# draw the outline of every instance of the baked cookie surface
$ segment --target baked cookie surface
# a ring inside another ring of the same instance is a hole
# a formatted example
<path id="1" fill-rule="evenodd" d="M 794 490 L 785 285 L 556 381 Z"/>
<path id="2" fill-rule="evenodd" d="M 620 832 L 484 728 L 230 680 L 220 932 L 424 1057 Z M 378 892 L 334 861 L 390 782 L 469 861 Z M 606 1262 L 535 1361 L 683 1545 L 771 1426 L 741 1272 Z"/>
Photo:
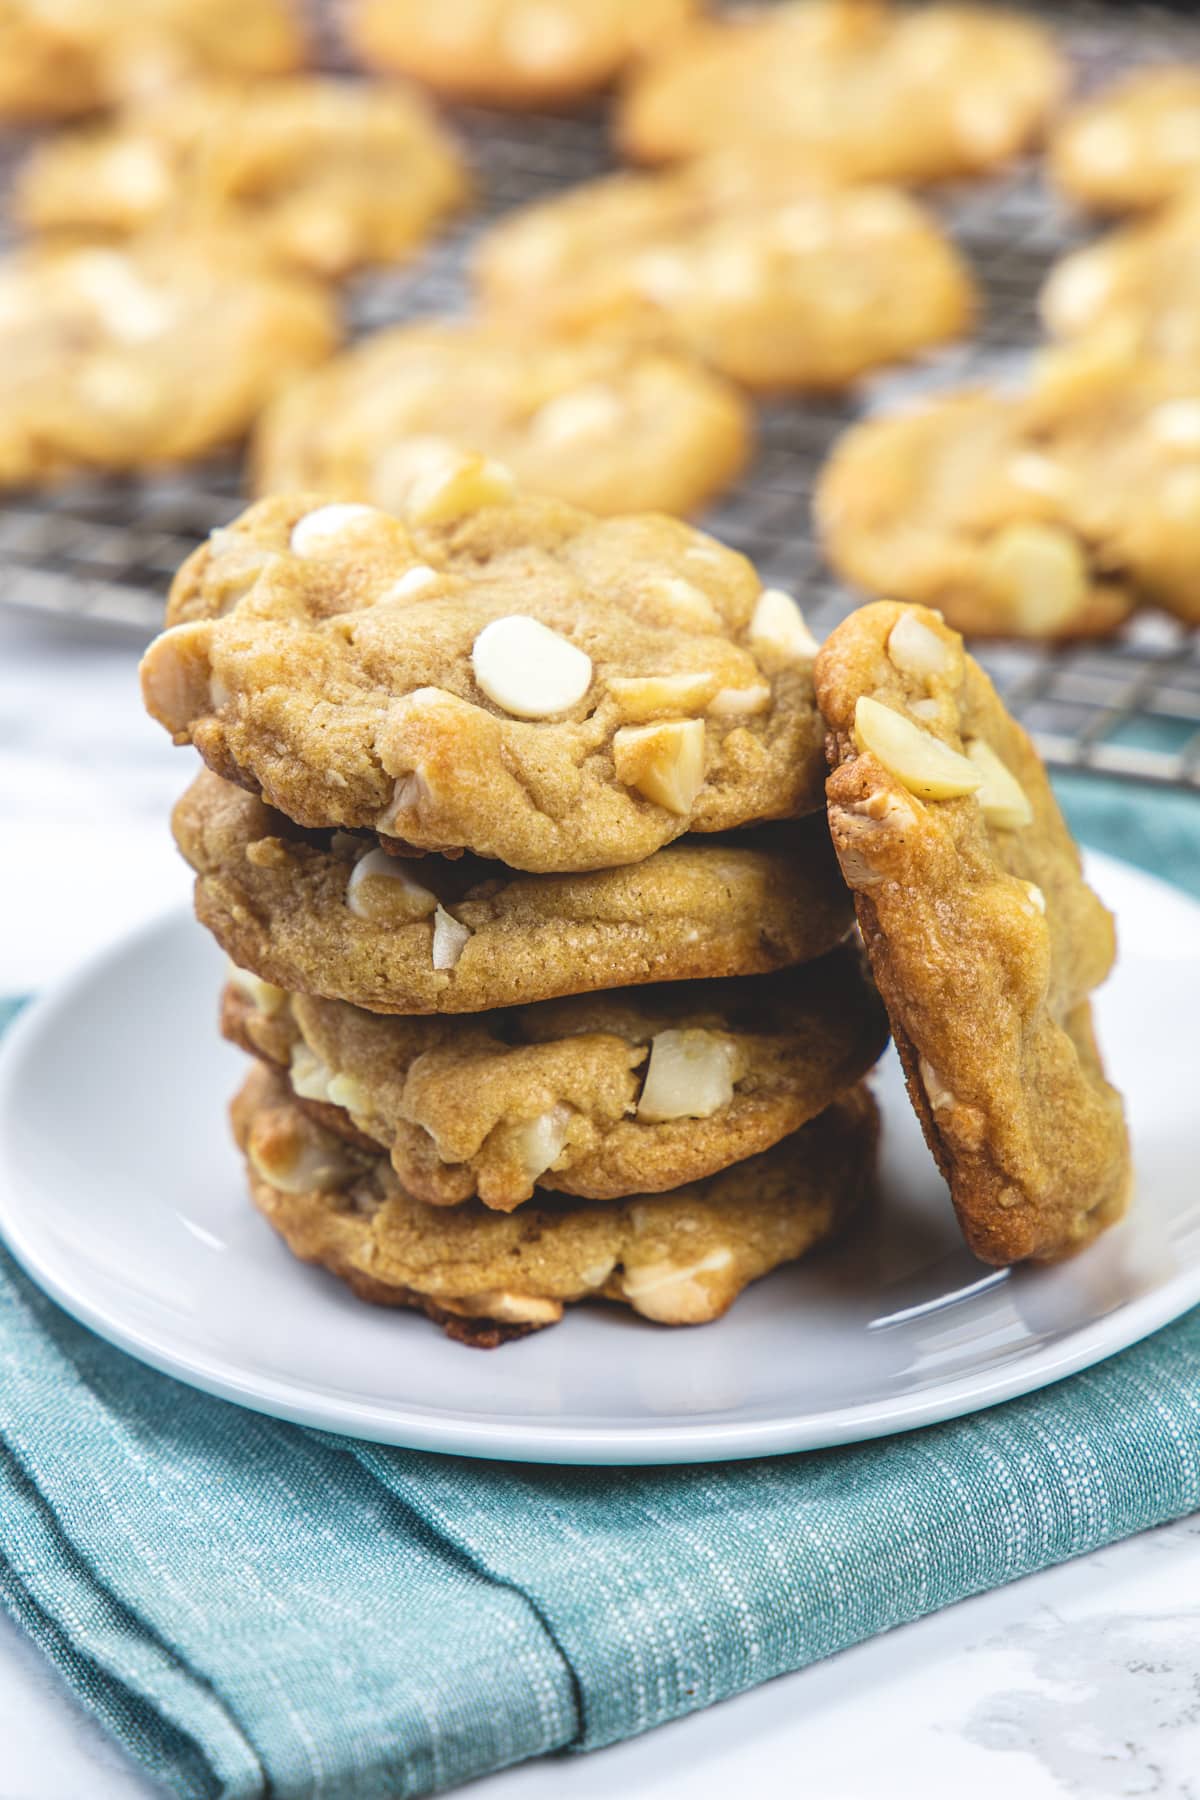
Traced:
<path id="1" fill-rule="evenodd" d="M 1137 604 L 1161 605 L 1188 622 L 1200 621 L 1200 367 L 1140 357 L 1104 338 L 1042 355 L 1030 389 L 1015 397 L 979 389 L 940 397 L 910 412 L 869 420 L 845 433 L 818 480 L 814 511 L 825 551 L 838 573 L 866 589 L 937 607 L 956 628 L 981 635 L 1082 636 L 1110 633 Z"/>
<path id="2" fill-rule="evenodd" d="M 821 795 L 821 730 L 811 691 L 812 640 L 792 599 L 761 587 L 750 562 L 683 523 L 654 514 L 601 520 L 563 503 L 517 495 L 506 470 L 477 458 L 456 458 L 426 472 L 411 488 L 403 516 L 301 496 L 262 501 L 192 555 L 177 576 L 168 606 L 169 626 L 142 660 L 146 706 L 182 742 L 192 742 L 215 772 L 254 788 L 268 803 L 306 827 L 370 828 L 418 849 L 476 853 L 531 872 L 566 872 L 634 863 L 689 830 L 706 832 L 815 810 Z"/>
<path id="3" fill-rule="evenodd" d="M 232 1105 L 235 1134 L 245 1156 L 253 1201 L 298 1258 L 337 1273 L 363 1299 L 424 1310 L 457 1338 L 487 1346 L 561 1320 L 565 1305 L 592 1298 L 617 1301 L 659 1324 L 701 1324 L 720 1317 L 749 1283 L 804 1254 L 844 1224 L 871 1188 L 877 1132 L 875 1104 L 862 1088 L 764 1155 L 671 1193 L 606 1204 L 550 1199 L 505 1216 L 472 1203 L 452 1208 L 428 1207 L 403 1192 L 385 1155 L 360 1151 L 325 1132 L 298 1108 L 280 1077 L 260 1067 L 254 1070 Z"/>
<path id="4" fill-rule="evenodd" d="M 1115 230 L 1063 258 L 1051 270 L 1040 296 L 1040 311 L 1048 332 L 1063 340 L 1087 339 L 1101 332 L 1125 353 L 1200 365 L 1200 192 L 1167 205 L 1150 219 Z M 1200 99 L 1196 116 L 1200 127 Z"/>
<path id="5" fill-rule="evenodd" d="M 830 731 L 828 799 L 831 830 L 922 1128 L 947 1181 L 967 1241 L 978 1256 L 995 1264 L 1062 1255 L 1082 1246 L 1124 1211 L 1132 1180 L 1121 1096 L 1106 1082 L 1093 1034 L 1088 995 L 1106 977 L 1115 955 L 1112 919 L 1082 878 L 1080 860 L 1035 750 L 955 633 L 928 609 L 880 603 L 862 608 L 835 629 L 816 662 L 817 690 Z"/>
<path id="6" fill-rule="evenodd" d="M 178 802 L 172 819 L 177 843 L 196 873 L 196 911 L 235 962 L 278 987 L 348 1001 L 378 1013 L 464 1013 L 646 982 L 761 974 L 823 955 L 848 934 L 854 915 L 822 820 L 713 838 L 685 838 L 635 865 L 574 875 L 521 875 L 474 858 L 406 860 L 383 857 L 371 837 L 306 833 L 247 793 L 205 770 Z M 434 955 L 454 928 L 469 934 L 447 954 Z"/>
<path id="7" fill-rule="evenodd" d="M 420 96 L 405 90 L 312 77 L 246 85 L 194 85 L 131 105 L 113 121 L 49 140 L 37 147 L 18 174 L 13 205 L 20 222 L 33 231 L 126 236 L 169 221 L 181 228 L 214 223 L 250 229 L 263 250 L 322 277 L 336 277 L 360 265 L 401 261 L 417 249 L 446 214 L 464 201 L 468 183 L 459 153 Z"/>
<path id="8" fill-rule="evenodd" d="M 182 77 L 203 73 L 240 76 L 277 75 L 299 67 L 306 47 L 297 14 L 285 0 L 120 0 L 55 0 L 52 6 L 33 0 L 0 0 L 0 119 L 25 122 L 73 116 L 169 85 Z"/>
<path id="9" fill-rule="evenodd" d="M 1177 196 L 1200 179 L 1200 69 L 1167 65 L 1142 69 L 1068 112 L 1050 139 L 1048 159 L 1050 177 L 1064 194 L 1082 205 L 1100 211 L 1131 211 L 1153 206 Z"/>
<path id="10" fill-rule="evenodd" d="M 634 158 L 654 161 L 693 156 L 726 146 L 769 140 L 817 154 L 838 175 L 917 182 L 970 174 L 1001 164 L 1035 140 L 1064 85 L 1064 67 L 1049 35 L 1031 19 L 950 4 L 892 8 L 875 0 L 788 0 L 784 4 L 693 24 L 629 82 L 617 119 L 622 148 Z"/>
<path id="11" fill-rule="evenodd" d="M 674 344 L 751 388 L 839 388 L 873 367 L 911 355 L 965 331 L 974 312 L 975 286 L 958 253 L 929 213 L 904 193 L 885 187 L 848 188 L 820 177 L 809 158 L 783 146 L 726 152 L 670 173 L 611 176 L 511 214 L 486 234 L 475 266 L 476 285 L 485 304 L 497 313 L 538 314 L 566 328 L 614 328 L 649 341 Z"/>
<path id="12" fill-rule="evenodd" d="M 331 352 L 338 334 L 334 305 L 319 286 L 266 265 L 242 239 L 223 235 L 182 240 L 158 237 L 121 251 L 104 248 L 17 251 L 0 263 L 0 485 L 43 483 L 85 469 L 124 470 L 197 456 L 238 439 L 278 387 Z"/>
<path id="13" fill-rule="evenodd" d="M 436 6 L 424 0 L 351 0 L 346 27 L 352 46 L 369 66 L 408 74 L 451 98 L 499 106 L 519 107 L 573 100 L 605 86 L 633 59 L 660 45 L 696 12 L 697 0 L 443 0 Z"/>
<path id="14" fill-rule="evenodd" d="M 538 1186 L 598 1200 L 681 1187 L 764 1150 L 817 1115 L 862 1078 L 884 1047 L 887 1023 L 854 951 L 768 977 L 615 990 L 459 1019 L 381 1017 L 337 1002 L 292 994 L 281 1001 L 240 976 L 226 989 L 221 1020 L 226 1037 L 289 1071 L 294 1095 L 336 1133 L 386 1149 L 405 1192 L 429 1204 L 453 1205 L 477 1196 L 487 1207 L 506 1212 L 529 1200 Z"/>
<path id="15" fill-rule="evenodd" d="M 500 459 L 524 486 L 606 514 L 636 510 L 690 513 L 733 480 L 747 460 L 752 430 L 750 410 L 740 395 L 717 376 L 677 356 L 634 344 L 588 339 L 548 339 L 543 332 L 446 320 L 401 326 L 370 335 L 282 396 L 261 423 L 253 458 L 258 492 L 320 492 L 390 508 L 402 504 L 415 473 L 436 449 L 476 451 Z"/>

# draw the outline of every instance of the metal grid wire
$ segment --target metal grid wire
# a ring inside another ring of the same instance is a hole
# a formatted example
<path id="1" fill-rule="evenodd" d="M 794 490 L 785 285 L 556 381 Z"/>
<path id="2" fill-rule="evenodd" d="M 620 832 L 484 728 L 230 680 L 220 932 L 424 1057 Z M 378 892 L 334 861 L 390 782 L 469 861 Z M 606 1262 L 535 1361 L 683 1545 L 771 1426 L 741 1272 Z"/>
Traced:
<path id="1" fill-rule="evenodd" d="M 981 278 L 987 309 L 976 343 L 884 380 L 847 401 L 793 400 L 760 409 L 760 451 L 748 476 L 704 520 L 715 533 L 752 557 L 768 581 L 797 592 L 818 635 L 829 629 L 855 601 L 828 576 L 811 537 L 809 502 L 814 479 L 835 437 L 862 409 L 894 394 L 980 375 L 1026 352 L 1037 339 L 1036 296 L 1047 267 L 1079 234 L 1079 228 L 1048 195 L 1035 167 L 1024 166 L 998 180 L 946 191 L 936 203 Z M 0 602 L 90 625 L 151 634 L 160 624 L 165 586 L 178 564 L 214 525 L 228 521 L 243 505 L 238 465 L 227 459 L 148 479 L 84 481 L 49 493 L 0 498 Z M 1145 615 L 1118 642 L 1054 648 L 1015 643 L 983 646 L 980 658 L 1051 764 L 1200 789 L 1200 642 L 1163 618 Z M 346 298 L 352 333 L 467 305 L 464 268 L 476 234 L 502 211 L 602 172 L 612 164 L 602 108 L 580 114 L 507 115 L 460 108 L 456 116 L 482 190 L 481 209 L 412 268 L 370 275 L 350 285 Z M 1165 9 L 1071 0 L 1038 12 L 1058 24 L 1084 90 L 1113 78 L 1137 62 L 1200 59 L 1200 19 Z"/>

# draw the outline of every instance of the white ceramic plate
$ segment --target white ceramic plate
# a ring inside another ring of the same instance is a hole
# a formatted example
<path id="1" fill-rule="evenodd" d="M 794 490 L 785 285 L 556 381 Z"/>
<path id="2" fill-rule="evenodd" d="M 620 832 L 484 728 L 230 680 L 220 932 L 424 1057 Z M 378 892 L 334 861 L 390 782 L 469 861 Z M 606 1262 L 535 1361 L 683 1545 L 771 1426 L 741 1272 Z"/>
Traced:
<path id="1" fill-rule="evenodd" d="M 666 1331 L 604 1305 L 573 1309 L 560 1326 L 486 1355 L 452 1344 L 420 1316 L 363 1306 L 336 1279 L 298 1264 L 249 1205 L 224 1115 L 245 1060 L 218 1039 L 214 1017 L 223 959 L 190 917 L 175 913 L 94 958 L 17 1022 L 0 1052 L 0 1231 L 31 1275 L 70 1312 L 136 1356 L 196 1386 L 284 1418 L 411 1447 L 535 1461 L 634 1463 L 716 1460 L 854 1441 L 959 1415 L 1049 1383 L 1129 1345 L 1200 1300 L 1200 1183 L 1196 1182 L 1195 1045 L 1200 1006 L 1200 905 L 1126 866 L 1095 857 L 1091 874 L 1121 920 L 1122 961 L 1099 1000 L 1101 1039 L 1130 1106 L 1139 1187 L 1130 1218 L 1071 1263 L 1009 1272 L 988 1270 L 966 1252 L 889 1056 L 875 1079 L 884 1112 L 883 1207 L 871 1230 L 748 1291 L 723 1321 L 699 1330 Z"/>

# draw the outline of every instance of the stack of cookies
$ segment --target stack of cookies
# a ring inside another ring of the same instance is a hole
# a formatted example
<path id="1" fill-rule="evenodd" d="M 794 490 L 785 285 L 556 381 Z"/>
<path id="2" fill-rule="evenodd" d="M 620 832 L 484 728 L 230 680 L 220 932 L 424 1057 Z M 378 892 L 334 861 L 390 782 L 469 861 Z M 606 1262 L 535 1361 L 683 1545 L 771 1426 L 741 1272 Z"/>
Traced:
<path id="1" fill-rule="evenodd" d="M 871 1178 L 876 1112 L 860 1081 L 885 1044 L 886 1018 L 848 937 L 854 915 L 823 818 L 824 730 L 813 698 L 813 645 L 794 600 L 761 584 L 747 560 L 680 522 L 657 516 L 599 518 L 559 501 L 521 495 L 500 465 L 451 454 L 415 473 L 396 513 L 304 496 L 267 498 L 210 539 L 182 568 L 142 672 L 149 711 L 208 765 L 176 808 L 175 836 L 197 875 L 196 910 L 235 964 L 222 1003 L 222 1030 L 255 1059 L 232 1113 L 255 1202 L 299 1258 L 324 1264 L 367 1300 L 419 1308 L 464 1342 L 489 1345 L 557 1321 L 568 1302 L 605 1297 L 665 1324 L 714 1320 L 748 1283 L 831 1235 Z"/>

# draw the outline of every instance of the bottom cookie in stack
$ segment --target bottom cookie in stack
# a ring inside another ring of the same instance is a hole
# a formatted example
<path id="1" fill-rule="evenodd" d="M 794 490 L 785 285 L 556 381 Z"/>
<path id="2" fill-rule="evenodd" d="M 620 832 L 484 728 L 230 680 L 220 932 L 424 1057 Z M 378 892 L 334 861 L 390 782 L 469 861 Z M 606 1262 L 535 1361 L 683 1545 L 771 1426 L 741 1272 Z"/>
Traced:
<path id="1" fill-rule="evenodd" d="M 666 1193 L 598 1203 L 552 1195 L 505 1215 L 474 1200 L 452 1207 L 428 1205 L 404 1192 L 384 1151 L 360 1148 L 319 1125 L 302 1109 L 283 1074 L 261 1065 L 252 1071 L 233 1103 L 232 1118 L 256 1205 L 300 1260 L 325 1265 L 365 1301 L 421 1309 L 457 1340 L 486 1349 L 560 1321 L 565 1305 L 597 1297 L 626 1304 L 645 1318 L 669 1325 L 701 1324 L 719 1318 L 748 1284 L 829 1238 L 853 1212 L 871 1179 L 877 1130 L 876 1105 L 863 1087 L 854 1088 L 813 1121 L 762 1154 Z"/>
<path id="2" fill-rule="evenodd" d="M 422 1307 L 474 1343 L 556 1322 L 565 1304 L 594 1296 L 617 1300 L 662 1323 L 700 1323 L 719 1316 L 747 1283 L 827 1237 L 851 1212 L 873 1162 L 874 1108 L 856 1088 L 887 1039 L 883 1011 L 854 951 L 845 948 L 773 976 L 663 984 L 571 997 L 461 1018 L 379 1016 L 343 1002 L 285 993 L 239 971 L 226 991 L 221 1016 L 225 1035 L 264 1063 L 234 1107 L 256 1202 L 298 1256 L 327 1264 L 366 1298 Z"/>

